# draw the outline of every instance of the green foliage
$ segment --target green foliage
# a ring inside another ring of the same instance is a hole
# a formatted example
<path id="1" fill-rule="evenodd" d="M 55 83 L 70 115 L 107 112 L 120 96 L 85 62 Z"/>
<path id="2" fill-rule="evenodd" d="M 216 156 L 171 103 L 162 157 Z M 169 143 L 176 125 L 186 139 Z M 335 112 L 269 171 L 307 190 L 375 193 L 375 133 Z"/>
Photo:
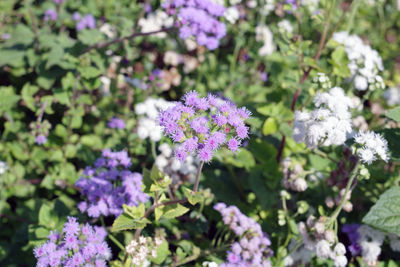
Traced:
<path id="1" fill-rule="evenodd" d="M 363 219 L 363 222 L 383 231 L 400 235 L 400 205 L 399 207 L 400 199 L 400 187 L 394 187 L 385 192 L 379 199 L 376 203 L 370 210 Z"/>

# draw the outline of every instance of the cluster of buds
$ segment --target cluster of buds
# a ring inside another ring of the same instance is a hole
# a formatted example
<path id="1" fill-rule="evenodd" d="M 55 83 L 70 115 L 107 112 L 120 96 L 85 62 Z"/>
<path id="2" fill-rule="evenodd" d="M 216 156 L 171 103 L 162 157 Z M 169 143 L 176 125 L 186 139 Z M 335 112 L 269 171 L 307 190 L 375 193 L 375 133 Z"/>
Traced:
<path id="1" fill-rule="evenodd" d="M 294 164 L 292 167 L 292 163 L 290 158 L 285 158 L 282 163 L 283 169 L 283 186 L 287 189 L 294 190 L 292 191 L 302 192 L 306 190 L 308 186 L 306 181 L 304 177 L 301 176 L 304 171 L 301 165 L 299 164 Z"/>
<path id="2" fill-rule="evenodd" d="M 140 236 L 137 240 L 135 239 L 130 242 L 126 247 L 126 251 L 132 258 L 132 264 L 135 266 L 143 266 L 143 265 L 149 257 L 154 258 L 158 257 L 157 256 L 157 250 L 160 245 L 164 242 L 164 240 L 158 237 L 153 238 L 149 237 Z"/>
<path id="3" fill-rule="evenodd" d="M 320 73 L 322 72 L 316 74 L 318 75 L 313 78 L 313 82 L 317 84 L 322 88 L 324 89 L 328 89 L 332 87 L 332 84 L 328 76 L 324 73 Z"/>
<path id="4" fill-rule="evenodd" d="M 353 209 L 353 205 L 350 200 L 351 198 L 351 191 L 348 192 L 346 196 L 344 196 L 345 192 L 345 189 L 341 189 L 339 195 L 337 195 L 333 198 L 329 196 L 325 198 L 325 203 L 327 207 L 332 208 L 336 205 L 337 206 L 339 206 L 343 198 L 345 201 L 342 208 L 345 212 L 351 212 Z"/>
<path id="5" fill-rule="evenodd" d="M 345 246 L 341 243 L 336 241 L 336 235 L 332 229 L 326 229 L 326 222 L 327 218 L 323 217 L 319 217 L 317 221 L 315 217 L 309 216 L 306 223 L 302 222 L 299 223 L 298 227 L 304 243 L 307 248 L 312 249 L 315 253 L 317 257 L 321 258 L 332 259 L 336 267 L 344 267 L 347 265 L 346 250 Z M 311 237 L 309 233 L 312 233 Z"/>
<path id="6" fill-rule="evenodd" d="M 376 76 L 368 79 L 369 87 L 369 89 L 372 91 L 377 90 L 381 90 L 385 89 L 385 85 L 383 80 L 381 76 L 378 75 Z"/>
<path id="7" fill-rule="evenodd" d="M 35 137 L 35 142 L 39 145 L 45 144 L 47 141 L 47 137 L 51 128 L 51 124 L 46 120 L 40 121 L 41 120 L 37 120 L 39 121 L 31 122 L 29 126 L 31 130 L 31 135 Z"/>

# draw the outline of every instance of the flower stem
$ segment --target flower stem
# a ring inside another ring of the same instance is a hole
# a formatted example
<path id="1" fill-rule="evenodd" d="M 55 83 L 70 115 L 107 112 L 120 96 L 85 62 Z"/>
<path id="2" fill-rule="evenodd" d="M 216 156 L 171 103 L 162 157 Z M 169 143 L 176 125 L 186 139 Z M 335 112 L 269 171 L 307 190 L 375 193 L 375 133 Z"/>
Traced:
<path id="1" fill-rule="evenodd" d="M 193 188 L 193 192 L 197 192 L 199 184 L 200 177 L 202 168 L 204 164 L 204 163 L 205 162 L 201 161 L 198 167 L 195 183 Z"/>
<path id="2" fill-rule="evenodd" d="M 107 228 L 104 221 L 104 219 L 101 215 L 100 220 L 103 227 L 104 227 L 108 234 L 108 236 L 113 243 L 119 247 L 122 251 L 125 251 L 125 247 L 113 236 Z"/>
<path id="3" fill-rule="evenodd" d="M 343 206 L 346 201 L 347 195 L 349 192 L 354 180 L 357 176 L 359 171 L 359 165 L 357 164 L 354 170 L 352 175 L 349 180 L 346 186 L 345 192 L 338 207 L 337 207 L 333 213 L 330 217 L 328 221 L 328 223 L 329 225 L 336 220 L 341 211 Z"/>

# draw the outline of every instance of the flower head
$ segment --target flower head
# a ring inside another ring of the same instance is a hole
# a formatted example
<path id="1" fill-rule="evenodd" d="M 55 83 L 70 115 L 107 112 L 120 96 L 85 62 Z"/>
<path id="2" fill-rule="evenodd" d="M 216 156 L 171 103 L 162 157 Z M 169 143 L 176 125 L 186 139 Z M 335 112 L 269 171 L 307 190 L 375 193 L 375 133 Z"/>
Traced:
<path id="1" fill-rule="evenodd" d="M 183 162 L 187 155 L 195 153 L 201 161 L 207 162 L 211 161 L 213 154 L 222 147 L 228 147 L 231 151 L 236 152 L 239 148 L 242 140 L 248 138 L 249 130 L 244 121 L 252 114 L 245 107 L 238 108 L 232 103 L 210 94 L 204 98 L 199 96 L 197 92 L 191 91 L 183 96 L 183 102 L 178 102 L 173 106 L 160 113 L 159 122 L 165 133 L 181 146 L 174 155 Z"/>
<path id="2" fill-rule="evenodd" d="M 121 214 L 123 204 L 137 206 L 139 203 L 148 201 L 148 195 L 141 191 L 142 177 L 140 173 L 132 173 L 128 168 L 131 164 L 131 160 L 126 151 L 111 152 L 113 151 L 106 149 L 102 151 L 102 157 L 98 158 L 95 163 L 95 167 L 87 167 L 84 172 L 84 176 L 76 182 L 76 186 L 81 190 L 81 194 L 87 199 L 77 205 L 81 212 L 87 212 L 90 217 L 99 217 L 100 215 L 109 216 L 117 216 Z"/>
<path id="3" fill-rule="evenodd" d="M 35 257 L 38 261 L 36 266 L 83 266 L 87 263 L 93 263 L 98 261 L 106 262 L 111 256 L 111 251 L 108 245 L 104 240 L 107 234 L 103 228 L 99 227 L 93 227 L 88 224 L 81 227 L 75 217 L 68 217 L 68 222 L 64 224 L 63 232 L 59 234 L 54 232 L 49 236 L 49 240 L 42 245 L 35 248 L 33 252 Z M 100 234 L 100 232 L 104 233 L 106 234 Z M 102 232 L 99 228 L 103 229 Z"/>

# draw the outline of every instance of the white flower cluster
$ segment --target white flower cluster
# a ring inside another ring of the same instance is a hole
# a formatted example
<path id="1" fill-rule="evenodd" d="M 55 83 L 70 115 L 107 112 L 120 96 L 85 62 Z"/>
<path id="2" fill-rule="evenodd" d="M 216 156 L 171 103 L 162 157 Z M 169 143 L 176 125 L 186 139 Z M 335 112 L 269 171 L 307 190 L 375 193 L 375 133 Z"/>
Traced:
<path id="1" fill-rule="evenodd" d="M 259 49 L 258 53 L 260 56 L 264 56 L 272 54 L 275 50 L 275 45 L 273 41 L 273 35 L 271 31 L 268 26 L 264 25 L 257 25 L 255 29 L 256 37 L 256 41 L 261 42 L 263 42 L 263 46 Z"/>
<path id="2" fill-rule="evenodd" d="M 313 82 L 318 83 L 323 89 L 327 89 L 332 87 L 331 82 L 328 76 L 324 73 L 320 73 L 322 72 L 316 74 L 318 75 L 313 78 Z"/>
<path id="3" fill-rule="evenodd" d="M 375 266 L 377 262 L 378 257 L 381 252 L 381 246 L 383 243 L 385 236 L 383 233 L 368 226 L 363 225 L 358 228 L 359 239 L 358 240 L 361 250 L 361 254 L 364 261 L 370 266 Z"/>
<path id="4" fill-rule="evenodd" d="M 389 106 L 393 106 L 400 105 L 400 87 L 393 87 L 388 89 L 383 93 L 383 97 L 384 97 L 386 101 Z"/>
<path id="5" fill-rule="evenodd" d="M 185 179 L 190 181 L 188 182 L 194 183 L 198 165 L 199 164 L 198 160 L 189 155 L 183 163 L 174 157 L 172 147 L 166 143 L 162 143 L 158 148 L 161 154 L 156 157 L 155 163 L 158 169 L 172 178 L 174 182 L 176 182 Z"/>
<path id="6" fill-rule="evenodd" d="M 218 267 L 218 264 L 216 262 L 212 262 L 206 261 L 202 263 L 202 267 Z"/>
<path id="7" fill-rule="evenodd" d="M 305 224 L 303 221 L 298 224 L 298 229 L 302 239 L 302 246 L 291 254 L 286 257 L 284 261 L 284 266 L 291 266 L 297 263 L 300 263 L 305 265 L 310 262 L 311 258 L 314 253 L 317 257 L 322 258 L 330 259 L 334 261 L 334 267 L 344 267 L 347 265 L 346 250 L 345 246 L 339 242 L 335 243 L 335 233 L 331 230 L 326 230 L 322 218 L 316 221 L 314 217 L 310 216 Z M 308 231 L 313 229 L 314 233 L 314 239 L 310 236 Z M 296 242 L 291 242 L 289 247 L 293 247 Z"/>
<path id="8" fill-rule="evenodd" d="M 141 32 L 144 33 L 161 30 L 163 28 L 167 28 L 173 26 L 174 20 L 173 22 L 173 17 L 168 15 L 168 14 L 161 10 L 157 10 L 153 13 L 151 13 L 145 18 L 140 18 L 138 24 L 141 28 Z M 163 38 L 167 37 L 165 32 L 161 32 L 153 35 L 151 36 L 155 36 L 159 38 Z"/>
<path id="9" fill-rule="evenodd" d="M 360 132 L 354 136 L 354 139 L 357 144 L 361 146 L 360 148 L 356 148 L 357 155 L 358 155 L 362 162 L 370 164 L 377 159 L 377 155 L 381 159 L 387 162 L 389 158 L 388 155 L 388 144 L 386 140 L 379 134 L 369 131 L 365 132 Z"/>
<path id="10" fill-rule="evenodd" d="M 306 180 L 302 177 L 300 176 L 303 171 L 304 171 L 301 165 L 299 164 L 295 164 L 292 169 L 291 167 L 291 160 L 290 158 L 286 158 L 282 161 L 283 171 L 283 184 L 286 189 L 290 189 L 294 191 L 301 192 L 305 191 L 306 190 L 308 186 Z"/>
<path id="11" fill-rule="evenodd" d="M 316 95 L 313 101 L 316 107 L 317 108 L 310 112 L 304 111 L 296 111 L 295 114 L 293 130 L 293 138 L 297 143 L 305 142 L 308 148 L 313 148 L 319 146 L 342 145 L 347 139 L 347 134 L 351 133 L 352 129 L 351 124 L 351 114 L 349 110 L 352 106 L 352 100 L 344 94 L 343 88 L 335 87 L 329 90 L 329 92 L 319 93 Z"/>
<path id="12" fill-rule="evenodd" d="M 163 99 L 148 98 L 145 102 L 139 103 L 135 106 L 135 110 L 136 114 L 141 115 L 141 116 L 138 122 L 138 126 L 137 133 L 140 139 L 144 139 L 149 138 L 155 142 L 160 141 L 162 136 L 162 129 L 158 122 L 158 116 L 160 111 L 164 110 L 173 105 L 174 104 Z"/>
<path id="13" fill-rule="evenodd" d="M 226 8 L 224 15 L 224 16 L 228 22 L 232 23 L 230 24 L 235 24 L 239 18 L 240 16 L 239 11 L 236 6 L 233 6 Z"/>
<path id="14" fill-rule="evenodd" d="M 269 15 L 275 8 L 276 2 L 276 0 L 263 0 L 265 1 L 260 1 L 262 2 L 260 8 L 260 13 L 265 16 Z"/>
<path id="15" fill-rule="evenodd" d="M 333 40 L 344 45 L 349 61 L 348 66 L 351 72 L 355 87 L 358 90 L 363 91 L 368 89 L 372 90 L 385 88 L 382 77 L 377 74 L 384 69 L 382 59 L 376 50 L 372 49 L 369 45 L 364 44 L 361 38 L 356 35 L 351 35 L 346 32 L 338 32 L 333 34 Z"/>
<path id="16" fill-rule="evenodd" d="M 285 19 L 284 19 L 277 23 L 278 28 L 281 33 L 288 33 L 292 34 L 294 29 L 293 28 L 293 27 L 289 21 Z"/>
<path id="17" fill-rule="evenodd" d="M 149 237 L 140 236 L 137 240 L 132 240 L 126 247 L 126 252 L 131 255 L 133 265 L 138 266 L 143 266 L 146 261 L 149 257 L 156 258 L 157 256 L 157 249 L 163 242 L 163 240 L 157 237 L 153 239 Z"/>
<path id="18" fill-rule="evenodd" d="M 0 161 L 0 175 L 3 174 L 8 170 L 8 166 L 6 162 Z"/>

